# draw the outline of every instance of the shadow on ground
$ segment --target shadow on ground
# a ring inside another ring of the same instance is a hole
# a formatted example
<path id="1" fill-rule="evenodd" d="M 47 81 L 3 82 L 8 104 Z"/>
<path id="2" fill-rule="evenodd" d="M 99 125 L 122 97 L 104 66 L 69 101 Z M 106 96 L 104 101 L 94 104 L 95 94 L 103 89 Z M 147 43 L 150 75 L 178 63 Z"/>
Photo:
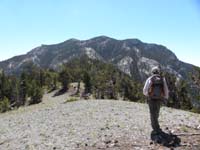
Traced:
<path id="1" fill-rule="evenodd" d="M 60 90 L 56 92 L 53 96 L 54 97 L 59 96 L 64 94 L 67 90 L 63 89 L 60 89 Z"/>
<path id="2" fill-rule="evenodd" d="M 181 140 L 178 136 L 171 133 L 166 133 L 162 131 L 160 134 L 156 134 L 156 135 L 152 133 L 151 134 L 151 140 L 155 142 L 156 143 L 160 144 L 166 147 L 179 147 L 181 144 Z"/>

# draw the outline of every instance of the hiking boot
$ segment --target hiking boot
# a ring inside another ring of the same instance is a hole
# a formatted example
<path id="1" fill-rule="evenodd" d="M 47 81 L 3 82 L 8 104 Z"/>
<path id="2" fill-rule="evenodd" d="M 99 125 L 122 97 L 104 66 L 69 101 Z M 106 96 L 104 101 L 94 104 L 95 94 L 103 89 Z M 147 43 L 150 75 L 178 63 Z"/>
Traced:
<path id="1" fill-rule="evenodd" d="M 151 137 L 152 141 L 154 141 L 156 143 L 161 144 L 163 140 L 162 136 L 160 135 L 154 135 L 152 136 Z"/>

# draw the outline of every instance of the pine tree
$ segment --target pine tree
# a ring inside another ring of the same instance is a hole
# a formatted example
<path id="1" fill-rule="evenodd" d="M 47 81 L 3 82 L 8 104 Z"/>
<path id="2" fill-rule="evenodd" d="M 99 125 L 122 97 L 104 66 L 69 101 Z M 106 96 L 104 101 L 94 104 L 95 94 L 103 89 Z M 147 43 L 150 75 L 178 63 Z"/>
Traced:
<path id="1" fill-rule="evenodd" d="M 85 94 L 90 93 L 91 93 L 91 79 L 88 73 L 88 72 L 85 71 L 83 76 L 83 80 L 85 87 Z"/>
<path id="2" fill-rule="evenodd" d="M 19 102 L 19 82 L 17 78 L 13 77 L 11 81 L 11 86 L 12 84 L 11 89 L 11 94 L 10 101 L 11 107 L 13 107 L 17 106 L 17 105 Z"/>
<path id="3" fill-rule="evenodd" d="M 42 69 L 40 69 L 39 75 L 40 83 L 40 87 L 41 87 L 45 86 L 46 74 L 44 70 Z"/>
<path id="4" fill-rule="evenodd" d="M 10 98 L 10 96 L 11 92 L 10 94 L 11 85 L 10 85 L 8 77 L 5 75 L 4 71 L 3 71 L 0 77 L 0 99 L 3 99 L 5 97 Z"/>
<path id="5" fill-rule="evenodd" d="M 56 90 L 58 87 L 57 82 L 58 84 L 58 78 L 56 73 L 55 72 L 53 79 L 53 89 L 51 90 Z"/>
<path id="6" fill-rule="evenodd" d="M 62 86 L 62 91 L 65 92 L 68 90 L 68 87 L 71 80 L 70 75 L 67 69 L 65 67 L 59 74 L 59 81 L 61 82 Z"/>
<path id="7" fill-rule="evenodd" d="M 10 109 L 10 102 L 8 98 L 9 98 L 11 94 L 10 89 L 11 89 L 11 85 L 10 85 L 8 77 L 5 75 L 4 71 L 3 70 L 0 75 L 0 112 L 4 112 Z"/>
<path id="8" fill-rule="evenodd" d="M 179 98 L 179 107 L 177 107 L 183 109 L 188 110 L 192 109 L 192 104 L 189 97 L 188 96 L 188 90 L 187 85 L 185 81 L 181 80 L 179 86 L 177 90 L 178 100 Z"/>
<path id="9" fill-rule="evenodd" d="M 20 90 L 19 88 L 20 92 L 20 100 L 18 104 L 18 106 L 23 105 L 24 105 L 27 99 L 29 87 L 28 89 L 28 78 L 26 73 L 24 71 L 21 75 L 20 80 Z"/>
<path id="10" fill-rule="evenodd" d="M 30 95 L 31 100 L 30 100 L 29 104 L 36 104 L 41 102 L 42 100 L 43 95 L 43 91 L 42 87 L 40 87 L 39 83 L 38 85 L 36 80 L 33 80 L 31 84 Z"/>

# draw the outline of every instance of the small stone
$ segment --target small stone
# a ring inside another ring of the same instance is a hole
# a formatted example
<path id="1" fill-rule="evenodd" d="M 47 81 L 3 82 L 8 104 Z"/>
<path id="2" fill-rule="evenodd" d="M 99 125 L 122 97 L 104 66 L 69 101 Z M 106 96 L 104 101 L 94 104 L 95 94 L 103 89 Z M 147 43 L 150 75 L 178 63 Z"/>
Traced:
<path id="1" fill-rule="evenodd" d="M 173 134 L 175 131 L 173 130 L 169 131 Z"/>
<path id="2" fill-rule="evenodd" d="M 117 142 L 118 144 L 118 140 L 114 140 L 115 145 Z"/>
<path id="3" fill-rule="evenodd" d="M 80 144 L 78 142 L 76 145 L 76 148 L 79 148 L 80 146 Z"/>
<path id="4" fill-rule="evenodd" d="M 111 140 L 107 140 L 103 142 L 106 144 L 110 144 L 111 142 Z"/>
<path id="5" fill-rule="evenodd" d="M 111 143 L 113 144 L 110 144 L 110 147 L 115 147 L 115 143 Z"/>

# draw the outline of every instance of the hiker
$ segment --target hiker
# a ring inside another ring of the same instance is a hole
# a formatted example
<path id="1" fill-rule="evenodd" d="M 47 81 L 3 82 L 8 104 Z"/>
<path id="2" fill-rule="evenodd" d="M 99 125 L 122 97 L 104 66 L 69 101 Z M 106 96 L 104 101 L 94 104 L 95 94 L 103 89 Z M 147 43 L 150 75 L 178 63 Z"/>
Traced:
<path id="1" fill-rule="evenodd" d="M 151 133 L 151 135 L 157 135 L 163 132 L 162 131 L 160 128 L 158 120 L 159 116 L 160 107 L 163 100 L 167 100 L 169 95 L 168 94 L 169 91 L 168 88 L 165 78 L 161 76 L 161 71 L 160 67 L 156 67 L 158 66 L 154 67 L 153 67 L 151 72 L 152 74 L 152 76 L 151 76 L 147 79 L 143 89 L 143 93 L 147 98 L 147 102 L 149 106 L 150 113 L 151 125 L 153 130 Z"/>

